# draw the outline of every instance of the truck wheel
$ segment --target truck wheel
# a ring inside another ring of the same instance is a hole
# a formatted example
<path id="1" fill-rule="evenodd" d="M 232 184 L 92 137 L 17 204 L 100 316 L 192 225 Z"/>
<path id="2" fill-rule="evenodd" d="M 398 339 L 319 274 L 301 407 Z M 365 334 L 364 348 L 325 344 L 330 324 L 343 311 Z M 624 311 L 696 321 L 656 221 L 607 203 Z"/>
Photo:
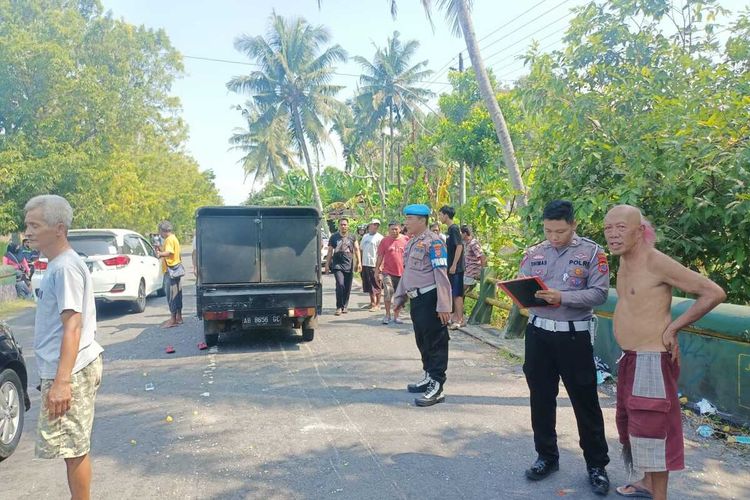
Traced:
<path id="1" fill-rule="evenodd" d="M 303 328 L 302 331 L 302 335 L 303 341 L 308 342 L 313 340 L 314 338 L 314 334 L 315 330 L 313 329 L 307 329 Z"/>
<path id="2" fill-rule="evenodd" d="M 204 339 L 207 346 L 212 347 L 218 344 L 220 325 L 217 321 L 212 321 L 204 320 Z"/>

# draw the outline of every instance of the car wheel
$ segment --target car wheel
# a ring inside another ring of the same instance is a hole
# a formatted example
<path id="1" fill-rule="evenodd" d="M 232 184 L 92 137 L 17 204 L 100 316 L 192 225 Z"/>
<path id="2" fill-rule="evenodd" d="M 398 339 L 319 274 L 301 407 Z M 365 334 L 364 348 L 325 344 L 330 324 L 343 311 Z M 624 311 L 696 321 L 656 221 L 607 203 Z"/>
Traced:
<path id="1" fill-rule="evenodd" d="M 146 308 L 146 287 L 145 282 L 142 278 L 139 284 L 137 299 L 133 302 L 132 307 L 133 312 L 138 313 L 142 313 Z"/>
<path id="2" fill-rule="evenodd" d="M 157 297 L 165 297 L 167 293 L 167 289 L 168 285 L 167 282 L 166 273 L 163 274 L 162 282 L 162 286 L 156 293 Z"/>
<path id="3" fill-rule="evenodd" d="M 312 341 L 314 338 L 314 334 L 315 330 L 313 329 L 307 329 L 303 328 L 302 331 L 302 335 L 303 341 L 308 342 Z"/>
<path id="4" fill-rule="evenodd" d="M 17 446 L 22 434 L 24 419 L 23 402 L 23 390 L 21 381 L 15 371 L 11 369 L 6 369 L 0 375 L 0 462 L 8 457 L 13 453 Z"/>

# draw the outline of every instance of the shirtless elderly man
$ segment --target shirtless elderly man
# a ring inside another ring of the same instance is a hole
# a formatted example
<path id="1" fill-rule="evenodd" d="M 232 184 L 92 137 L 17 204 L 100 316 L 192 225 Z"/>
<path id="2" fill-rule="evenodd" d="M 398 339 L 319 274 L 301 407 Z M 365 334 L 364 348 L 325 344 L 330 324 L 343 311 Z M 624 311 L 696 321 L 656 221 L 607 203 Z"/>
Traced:
<path id="1" fill-rule="evenodd" d="M 667 499 L 668 472 L 684 469 L 684 450 L 679 401 L 677 395 L 677 381 L 679 374 L 679 349 L 677 335 L 680 330 L 701 318 L 725 299 L 725 292 L 709 279 L 683 266 L 654 248 L 655 232 L 638 208 L 620 204 L 606 214 L 604 226 L 605 237 L 611 254 L 620 258 L 620 266 L 617 275 L 618 300 L 614 315 L 614 331 L 616 339 L 623 351 L 618 370 L 616 424 L 627 465 L 646 473 L 640 481 L 617 488 L 617 494 L 629 497 Z M 671 314 L 672 287 L 697 296 L 693 305 L 673 321 Z"/>

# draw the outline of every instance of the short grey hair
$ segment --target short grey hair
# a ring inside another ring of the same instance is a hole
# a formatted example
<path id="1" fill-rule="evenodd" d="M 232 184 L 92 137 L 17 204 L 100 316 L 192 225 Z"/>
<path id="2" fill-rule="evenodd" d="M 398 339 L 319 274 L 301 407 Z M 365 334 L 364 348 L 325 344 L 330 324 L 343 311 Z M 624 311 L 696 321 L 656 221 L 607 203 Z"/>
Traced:
<path id="1" fill-rule="evenodd" d="M 42 209 L 43 219 L 50 227 L 58 224 L 63 224 L 66 229 L 70 229 L 72 225 L 73 215 L 73 210 L 69 202 L 60 195 L 39 195 L 34 197 L 27 202 L 24 208 L 24 214 L 36 209 Z"/>
<path id="2" fill-rule="evenodd" d="M 158 228 L 160 232 L 173 232 L 173 226 L 171 222 L 167 220 L 163 220 L 163 221 L 159 223 Z"/>

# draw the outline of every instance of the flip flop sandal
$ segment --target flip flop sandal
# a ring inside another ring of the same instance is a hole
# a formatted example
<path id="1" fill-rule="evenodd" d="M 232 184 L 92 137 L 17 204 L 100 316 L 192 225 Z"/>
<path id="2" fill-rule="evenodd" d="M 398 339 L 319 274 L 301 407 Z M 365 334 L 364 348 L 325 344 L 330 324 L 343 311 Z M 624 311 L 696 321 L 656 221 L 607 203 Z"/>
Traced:
<path id="1" fill-rule="evenodd" d="M 173 346 L 172 345 L 168 345 L 165 350 L 165 352 L 169 354 L 174 353 L 175 353 L 175 350 Z"/>
<path id="2" fill-rule="evenodd" d="M 639 486 L 632 484 L 628 484 L 616 488 L 616 493 L 621 496 L 631 498 L 639 498 L 652 499 L 652 494 L 647 490 Z M 621 489 L 632 489 L 633 491 L 626 493 L 621 491 Z"/>
<path id="3" fill-rule="evenodd" d="M 198 349 L 201 350 L 205 350 L 209 348 L 205 342 L 201 342 L 197 344 Z"/>

